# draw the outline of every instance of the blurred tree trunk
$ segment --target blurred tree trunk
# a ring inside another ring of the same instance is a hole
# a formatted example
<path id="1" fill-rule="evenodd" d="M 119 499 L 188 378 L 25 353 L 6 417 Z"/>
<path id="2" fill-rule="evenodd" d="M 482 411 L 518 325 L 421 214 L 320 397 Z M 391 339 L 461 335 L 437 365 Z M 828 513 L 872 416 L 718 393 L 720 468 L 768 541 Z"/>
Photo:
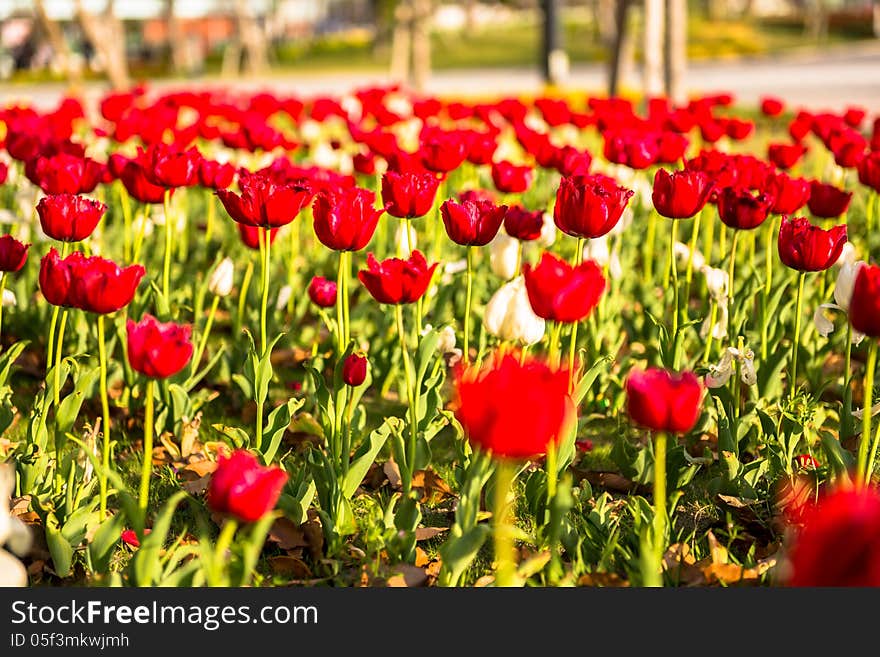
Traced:
<path id="1" fill-rule="evenodd" d="M 74 60 L 63 33 L 57 23 L 51 19 L 46 11 L 43 0 L 34 0 L 34 5 L 38 21 L 46 35 L 55 54 L 61 60 L 62 68 L 73 85 L 79 85 L 82 79 L 80 68 Z"/>
<path id="2" fill-rule="evenodd" d="M 392 35 L 390 66 L 390 78 L 404 83 L 408 83 L 410 76 L 411 24 L 411 8 L 406 0 L 405 0 L 398 3 L 394 11 L 394 24 Z"/>
<path id="3" fill-rule="evenodd" d="M 102 59 L 107 77 L 114 89 L 127 89 L 130 85 L 125 38 L 125 32 L 123 24 L 113 13 L 113 0 L 108 0 L 105 11 L 99 19 L 86 10 L 82 0 L 75 0 L 75 14 L 85 36 Z"/>
<path id="4" fill-rule="evenodd" d="M 165 17 L 166 21 L 168 45 L 172 68 L 178 73 L 184 73 L 188 67 L 184 40 L 176 10 L 176 0 L 167 0 Z"/>
<path id="5" fill-rule="evenodd" d="M 874 0 L 873 5 L 873 30 L 875 37 L 880 38 L 880 0 Z"/>
<path id="6" fill-rule="evenodd" d="M 675 103 L 680 104 L 686 101 L 685 81 L 687 61 L 687 0 L 666 0 L 667 19 L 666 26 L 665 61 L 665 86 L 668 97 Z"/>
<path id="7" fill-rule="evenodd" d="M 632 51 L 628 28 L 628 19 L 630 0 L 616 0 L 614 15 L 614 39 L 609 60 L 609 79 L 608 96 L 613 97 L 618 95 L 620 86 L 625 77 L 628 66 L 627 60 L 631 55 Z"/>
<path id="8" fill-rule="evenodd" d="M 808 36 L 814 40 L 820 40 L 827 36 L 827 13 L 824 0 L 807 0 L 806 6 L 805 23 L 805 31 Z"/>
<path id="9" fill-rule="evenodd" d="M 614 46 L 617 33 L 616 12 L 616 8 L 619 3 L 614 0 L 596 0 L 592 4 L 594 16 L 594 24 L 596 28 L 596 35 L 605 48 L 611 50 Z"/>
<path id="10" fill-rule="evenodd" d="M 254 15 L 248 0 L 236 0 L 234 7 L 238 29 L 238 37 L 240 44 L 241 52 L 244 57 L 244 63 L 243 70 L 250 74 L 262 74 L 268 69 L 268 47 L 267 40 Z"/>
<path id="11" fill-rule="evenodd" d="M 663 55 L 664 16 L 665 0 L 645 0 L 644 15 L 644 50 L 643 75 L 644 95 L 649 98 L 662 95 L 664 90 L 664 76 Z"/>
<path id="12" fill-rule="evenodd" d="M 568 74 L 569 67 L 568 56 L 563 47 L 562 29 L 559 0 L 541 0 L 541 7 L 543 15 L 542 45 L 541 60 L 543 77 L 545 84 L 556 85 L 563 83 Z"/>
<path id="13" fill-rule="evenodd" d="M 431 71 L 431 21 L 433 14 L 433 5 L 432 0 L 412 0 L 413 6 L 412 34 L 411 38 L 413 65 L 412 85 L 418 91 L 423 91 L 429 79 Z"/>

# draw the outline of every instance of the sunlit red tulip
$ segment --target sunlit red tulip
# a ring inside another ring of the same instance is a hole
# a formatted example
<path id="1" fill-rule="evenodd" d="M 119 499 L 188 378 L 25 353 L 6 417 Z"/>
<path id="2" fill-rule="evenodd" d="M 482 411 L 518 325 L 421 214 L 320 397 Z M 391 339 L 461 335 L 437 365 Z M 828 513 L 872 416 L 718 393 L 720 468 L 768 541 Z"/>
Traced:
<path id="1" fill-rule="evenodd" d="M 10 235 L 6 234 L 0 237 L 0 271 L 5 272 L 16 272 L 22 269 L 27 259 L 28 251 L 30 244 L 26 244 L 21 242 Z"/>
<path id="2" fill-rule="evenodd" d="M 323 191 L 316 196 L 313 205 L 314 229 L 319 240 L 328 248 L 339 251 L 356 251 L 364 248 L 372 238 L 380 217 L 384 212 L 384 208 L 374 208 L 375 196 L 373 192 L 358 187 L 335 192 Z"/>
<path id="3" fill-rule="evenodd" d="M 346 359 L 343 364 L 342 375 L 343 382 L 347 385 L 354 387 L 360 386 L 366 379 L 368 361 L 365 355 L 355 353 L 351 353 Z"/>
<path id="4" fill-rule="evenodd" d="M 193 347 L 191 340 L 191 326 L 172 323 L 161 323 L 150 314 L 145 314 L 140 322 L 135 323 L 131 318 L 127 322 L 127 352 L 129 363 L 134 370 L 149 378 L 162 379 L 171 377 L 182 371 L 192 357 Z"/>
<path id="5" fill-rule="evenodd" d="M 860 161 L 857 167 L 859 181 L 864 185 L 874 190 L 875 192 L 880 193 L 880 149 L 867 155 Z"/>
<path id="6" fill-rule="evenodd" d="M 631 419 L 642 427 L 655 431 L 677 433 L 687 433 L 693 428 L 699 416 L 703 394 L 703 387 L 698 378 L 691 372 L 675 374 L 663 369 L 651 368 L 644 371 L 635 370 L 630 372 L 626 382 L 627 411 Z"/>
<path id="7" fill-rule="evenodd" d="M 153 184 L 168 188 L 173 188 L 193 185 L 198 179 L 199 162 L 202 157 L 196 148 L 182 150 L 172 145 L 162 144 L 154 144 L 149 147 L 144 156 L 144 170 Z"/>
<path id="8" fill-rule="evenodd" d="M 459 167 L 465 159 L 468 153 L 468 145 L 462 134 L 458 131 L 447 132 L 439 129 L 433 129 L 426 134 L 421 144 L 420 155 L 425 168 L 438 173 L 446 173 Z"/>
<path id="9" fill-rule="evenodd" d="M 780 258 L 785 265 L 799 271 L 824 271 L 837 261 L 847 240 L 847 225 L 839 225 L 827 230 L 814 226 L 805 218 L 783 219 L 778 236 L 778 250 Z"/>
<path id="10" fill-rule="evenodd" d="M 381 177 L 382 199 L 389 215 L 400 218 L 410 218 L 421 217 L 427 214 L 433 206 L 440 179 L 433 172 L 400 172 L 388 171 Z"/>
<path id="11" fill-rule="evenodd" d="M 467 200 L 457 203 L 451 200 L 446 200 L 441 206 L 441 213 L 446 231 L 451 240 L 458 244 L 466 246 L 483 246 L 487 244 L 494 238 L 503 222 L 508 207 L 504 205 L 497 206 L 490 201 L 482 200 L 477 201 Z"/>
<path id="12" fill-rule="evenodd" d="M 575 407 L 568 393 L 568 372 L 554 369 L 544 362 L 532 357 L 525 358 L 522 362 L 518 356 L 512 354 L 500 355 L 495 354 L 482 368 L 474 367 L 460 371 L 455 381 L 456 415 L 471 443 L 501 458 L 521 459 L 543 455 L 551 442 L 558 444 L 575 418 Z"/>
<path id="13" fill-rule="evenodd" d="M 852 192 L 847 192 L 832 185 L 813 180 L 811 183 L 811 190 L 809 199 L 807 204 L 811 213 L 817 217 L 822 218 L 835 218 L 846 212 L 852 197 Z"/>
<path id="14" fill-rule="evenodd" d="M 62 152 L 48 157 L 41 157 L 37 160 L 35 170 L 37 183 L 44 192 L 49 195 L 91 193 L 101 180 L 103 169 L 102 165 L 89 158 Z"/>
<path id="15" fill-rule="evenodd" d="M 207 495 L 208 506 L 215 512 L 232 516 L 241 521 L 248 523 L 257 521 L 274 508 L 289 476 L 281 469 L 274 466 L 264 467 L 260 465 L 256 457 L 246 450 L 238 449 L 229 456 L 221 455 L 218 460 L 217 468 L 212 476 Z"/>
<path id="16" fill-rule="evenodd" d="M 774 117 L 781 115 L 785 107 L 783 101 L 774 97 L 767 96 L 762 98 L 760 105 L 761 111 L 765 116 Z"/>
<path id="17" fill-rule="evenodd" d="M 358 278 L 378 303 L 389 304 L 408 304 L 416 301 L 423 296 L 427 289 L 438 263 L 429 266 L 422 253 L 415 249 L 408 259 L 391 258 L 378 262 L 371 252 L 367 258 L 367 269 L 359 271 Z"/>
<path id="18" fill-rule="evenodd" d="M 880 265 L 865 265 L 860 267 L 856 277 L 849 306 L 849 319 L 854 330 L 874 338 L 880 337 Z"/>
<path id="19" fill-rule="evenodd" d="M 702 172 L 685 170 L 671 173 L 664 169 L 658 169 L 655 174 L 652 195 L 652 200 L 654 207 L 660 215 L 673 219 L 680 219 L 692 217 L 698 213 L 708 201 L 713 189 L 712 183 L 708 175 Z"/>
<path id="20" fill-rule="evenodd" d="M 119 178 L 130 195 L 139 202 L 147 204 L 158 204 L 164 201 L 166 187 L 154 184 L 148 177 L 141 162 L 137 160 L 127 160 L 122 167 Z"/>
<path id="21" fill-rule="evenodd" d="M 231 185 L 236 173 L 236 168 L 230 163 L 221 163 L 213 160 L 205 159 L 201 159 L 198 168 L 198 174 L 199 184 L 204 187 L 215 190 L 220 189 L 226 189 Z"/>
<path id="22" fill-rule="evenodd" d="M 538 264 L 534 266 L 527 263 L 523 267 L 526 288 L 531 305 L 536 315 L 546 320 L 561 322 L 577 322 L 585 319 L 597 304 L 605 288 L 606 282 L 599 266 L 590 259 L 575 267 L 548 252 L 544 252 Z"/>
<path id="23" fill-rule="evenodd" d="M 567 234 L 575 237 L 592 238 L 600 237 L 611 231 L 618 222 L 629 200 L 633 196 L 633 191 L 617 185 L 614 181 L 603 176 L 563 178 L 557 191 L 554 213 L 554 220 L 557 227 Z"/>
<path id="24" fill-rule="evenodd" d="M 507 193 L 521 193 L 526 191 L 531 184 L 534 174 L 532 168 L 526 165 L 522 166 L 518 166 L 506 161 L 492 163 L 491 172 L 494 185 L 500 192 Z"/>
<path id="25" fill-rule="evenodd" d="M 780 172 L 768 176 L 764 182 L 764 191 L 772 200 L 771 213 L 786 215 L 794 214 L 806 205 L 811 189 L 810 181 L 802 178 L 794 178 Z"/>
<path id="26" fill-rule="evenodd" d="M 790 552 L 791 568 L 790 586 L 837 587 L 880 586 L 880 495 L 872 486 L 859 489 L 838 489 L 804 511 L 803 518 L 804 526 L 798 534 Z"/>
<path id="27" fill-rule="evenodd" d="M 765 222 L 774 200 L 764 193 L 755 194 L 745 187 L 736 186 L 725 188 L 719 193 L 717 205 L 720 218 L 725 225 L 740 230 L 749 230 L 755 228 Z"/>
<path id="28" fill-rule="evenodd" d="M 100 202 L 83 196 L 69 194 L 60 194 L 42 198 L 37 205 L 37 209 L 42 229 L 51 238 L 62 241 L 71 242 L 81 241 L 90 236 L 106 211 L 108 206 Z"/>
<path id="29" fill-rule="evenodd" d="M 337 299 L 337 283 L 320 276 L 314 276 L 308 287 L 308 293 L 310 300 L 318 306 L 324 308 L 329 308 L 335 306 Z"/>
<path id="30" fill-rule="evenodd" d="M 659 144 L 656 138 L 652 135 L 632 130 L 611 134 L 606 136 L 604 144 L 604 155 L 607 160 L 613 163 L 626 165 L 634 169 L 644 169 L 656 163 L 659 153 Z"/>
<path id="31" fill-rule="evenodd" d="M 49 303 L 60 306 L 71 307 L 98 314 L 106 314 L 114 312 L 126 306 L 132 301 L 138 285 L 145 272 L 141 265 L 133 265 L 122 268 L 113 262 L 97 256 L 87 257 L 76 251 L 64 259 L 60 258 L 54 247 L 41 261 L 39 280 L 41 291 Z"/>
<path id="32" fill-rule="evenodd" d="M 542 210 L 529 211 L 519 205 L 515 205 L 508 208 L 504 220 L 504 227 L 505 231 L 509 236 L 522 241 L 531 241 L 536 240 L 541 237 L 544 220 Z"/>
<path id="33" fill-rule="evenodd" d="M 310 200 L 312 193 L 309 187 L 301 183 L 296 184 L 276 183 L 267 171 L 242 175 L 239 179 L 240 195 L 225 189 L 217 189 L 217 194 L 232 219 L 239 223 L 255 227 L 278 228 L 293 221 L 302 209 Z"/>
<path id="34" fill-rule="evenodd" d="M 807 148 L 798 143 L 793 144 L 771 143 L 768 147 L 768 157 L 773 164 L 781 169 L 787 170 L 794 166 L 803 156 L 806 152 Z"/>

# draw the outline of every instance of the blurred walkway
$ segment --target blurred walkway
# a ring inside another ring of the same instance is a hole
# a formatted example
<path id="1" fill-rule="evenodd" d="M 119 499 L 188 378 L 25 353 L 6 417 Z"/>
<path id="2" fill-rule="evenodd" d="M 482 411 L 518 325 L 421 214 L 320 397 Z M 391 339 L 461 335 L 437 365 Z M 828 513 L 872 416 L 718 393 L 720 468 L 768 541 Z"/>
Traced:
<path id="1" fill-rule="evenodd" d="M 759 97 L 766 94 L 778 95 L 795 107 L 837 110 L 851 104 L 863 105 L 873 113 L 880 113 L 880 41 L 854 46 L 829 47 L 820 53 L 815 52 L 756 58 L 691 63 L 687 79 L 691 93 L 733 92 L 740 103 L 753 106 Z M 383 72 L 345 72 L 333 73 L 304 71 L 278 73 L 259 79 L 224 80 L 213 78 L 195 80 L 164 80 L 151 83 L 155 90 L 224 86 L 244 90 L 266 89 L 276 93 L 306 96 L 322 93 L 341 94 L 358 87 L 390 82 Z M 543 86 L 536 69 L 478 69 L 434 72 L 428 92 L 446 96 L 492 96 L 522 93 L 539 94 Z M 65 91 L 65 84 L 0 84 L 0 105 L 16 100 L 27 100 L 41 107 L 51 107 Z M 602 94 L 605 86 L 605 67 L 599 64 L 573 66 L 568 87 L 590 93 Z M 93 98 L 101 93 L 103 84 L 91 83 L 86 88 L 86 97 Z M 636 72 L 628 82 L 632 90 L 640 89 L 639 76 Z"/>

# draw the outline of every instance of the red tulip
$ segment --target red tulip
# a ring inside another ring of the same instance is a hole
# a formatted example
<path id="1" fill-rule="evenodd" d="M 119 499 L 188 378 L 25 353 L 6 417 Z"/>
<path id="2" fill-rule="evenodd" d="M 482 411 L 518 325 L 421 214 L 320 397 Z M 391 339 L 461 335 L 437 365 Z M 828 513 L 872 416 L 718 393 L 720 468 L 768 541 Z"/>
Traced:
<path id="1" fill-rule="evenodd" d="M 506 232 L 509 236 L 522 241 L 530 241 L 537 240 L 541 235 L 544 220 L 543 219 L 543 210 L 529 211 L 518 205 L 515 205 L 508 208 L 507 212 L 504 219 L 504 227 Z"/>
<path id="2" fill-rule="evenodd" d="M 422 253 L 414 249 L 408 260 L 391 258 L 378 262 L 372 253 L 368 254 L 367 261 L 368 269 L 359 271 L 358 278 L 377 301 L 384 304 L 408 304 L 416 301 L 423 296 L 439 263 L 435 263 L 429 267 Z"/>
<path id="3" fill-rule="evenodd" d="M 352 163 L 354 170 L 358 173 L 369 176 L 375 175 L 377 170 L 376 165 L 376 157 L 371 153 L 359 153 L 352 155 Z"/>
<path id="4" fill-rule="evenodd" d="M 153 315 L 145 314 L 140 322 L 136 323 L 130 318 L 127 322 L 127 350 L 129 363 L 134 370 L 149 378 L 158 379 L 170 378 L 180 372 L 192 358 L 193 346 L 191 340 L 191 326 L 171 323 L 160 323 Z"/>
<path id="5" fill-rule="evenodd" d="M 70 194 L 60 194 L 42 198 L 37 205 L 37 209 L 42 229 L 46 234 L 54 239 L 67 242 L 79 242 L 90 236 L 107 209 L 105 204 L 82 196 Z"/>
<path id="6" fill-rule="evenodd" d="M 849 319 L 854 329 L 864 334 L 875 338 L 880 337 L 880 265 L 865 265 L 860 267 L 854 283 L 853 291 L 849 307 Z"/>
<path id="7" fill-rule="evenodd" d="M 181 150 L 176 146 L 159 143 L 151 145 L 144 155 L 144 170 L 152 183 L 165 188 L 173 188 L 194 185 L 198 179 L 200 154 L 196 148 Z"/>
<path id="8" fill-rule="evenodd" d="M 554 218 L 556 226 L 565 233 L 574 237 L 591 238 L 601 237 L 611 231 L 618 222 L 630 198 L 634 192 L 616 184 L 613 180 L 603 176 L 563 178 L 557 191 Z"/>
<path id="9" fill-rule="evenodd" d="M 770 174 L 765 180 L 763 188 L 768 197 L 773 199 L 771 210 L 774 214 L 787 215 L 794 214 L 806 204 L 810 194 L 811 186 L 808 180 L 801 178 L 793 178 L 783 173 Z"/>
<path id="10" fill-rule="evenodd" d="M 427 214 L 432 208 L 440 181 L 436 174 L 429 172 L 399 172 L 388 171 L 382 177 L 381 185 L 383 202 L 389 215 L 400 218 L 410 218 L 421 217 Z"/>
<path id="11" fill-rule="evenodd" d="M 659 153 L 659 144 L 653 135 L 633 130 L 628 130 L 606 135 L 604 145 L 604 156 L 609 162 L 626 165 L 634 169 L 644 169 L 656 163 Z"/>
<path id="12" fill-rule="evenodd" d="M 8 165 L 4 162 L 0 161 L 0 186 L 6 182 L 8 175 Z"/>
<path id="13" fill-rule="evenodd" d="M 791 571 L 790 586 L 839 587 L 880 586 L 880 495 L 872 486 L 859 489 L 838 489 L 807 509 L 804 516 L 804 526 L 797 537 L 791 550 Z"/>
<path id="14" fill-rule="evenodd" d="M 668 131 L 664 131 L 657 136 L 657 142 L 659 150 L 656 161 L 659 164 L 673 164 L 679 162 L 683 157 L 689 144 L 689 140 L 683 135 L 676 132 Z"/>
<path id="15" fill-rule="evenodd" d="M 578 322 L 586 318 L 597 304 L 606 286 L 606 282 L 598 265 L 590 259 L 574 268 L 563 260 L 545 251 L 536 267 L 525 263 L 523 270 L 526 288 L 530 303 L 535 314 L 543 319 L 561 322 Z"/>
<path id="16" fill-rule="evenodd" d="M 835 218 L 846 212 L 852 197 L 852 192 L 847 192 L 837 188 L 830 184 L 825 184 L 813 179 L 811 182 L 811 193 L 807 204 L 811 213 L 817 217 L 822 218 Z"/>
<path id="17" fill-rule="evenodd" d="M 384 212 L 384 208 L 374 208 L 375 194 L 371 191 L 355 187 L 334 192 L 322 191 L 316 197 L 313 204 L 314 230 L 321 243 L 331 249 L 339 251 L 356 251 L 364 248 L 372 238 L 380 217 Z"/>
<path id="18" fill-rule="evenodd" d="M 137 160 L 130 160 L 125 162 L 120 173 L 119 178 L 129 194 L 139 202 L 147 204 L 154 204 L 163 203 L 166 188 L 152 183 L 146 174 L 141 162 Z"/>
<path id="19" fill-rule="evenodd" d="M 747 138 L 752 132 L 754 128 L 754 124 L 749 121 L 739 119 L 734 117 L 726 119 L 724 126 L 726 135 L 734 140 L 741 141 Z"/>
<path id="20" fill-rule="evenodd" d="M 439 129 L 432 129 L 424 136 L 420 150 L 420 155 L 425 168 L 438 173 L 446 173 L 459 167 L 465 159 L 468 153 L 468 145 L 462 134 L 458 131 L 447 132 Z"/>
<path id="21" fill-rule="evenodd" d="M 531 166 L 518 166 L 506 161 L 492 162 L 491 173 L 495 187 L 501 192 L 506 193 L 520 193 L 524 192 L 528 189 L 532 182 L 534 174 Z"/>
<path id="22" fill-rule="evenodd" d="M 309 200 L 312 193 L 308 186 L 302 183 L 293 184 L 276 183 L 269 172 L 246 173 L 239 178 L 240 196 L 226 189 L 218 189 L 216 193 L 232 219 L 238 223 L 256 227 L 277 228 L 292 222 Z"/>
<path id="23" fill-rule="evenodd" d="M 265 467 L 259 465 L 257 458 L 247 451 L 239 449 L 233 452 L 231 456 L 221 455 L 210 483 L 207 498 L 208 506 L 215 512 L 230 515 L 244 522 L 256 522 L 275 507 L 288 476 L 282 469 L 273 466 Z"/>
<path id="24" fill-rule="evenodd" d="M 769 117 L 776 117 L 782 114 L 784 110 L 784 102 L 777 98 L 768 96 L 761 99 L 760 107 L 763 114 Z"/>
<path id="25" fill-rule="evenodd" d="M 355 353 L 351 353 L 346 359 L 343 364 L 342 373 L 342 378 L 345 384 L 352 387 L 359 387 L 366 379 L 368 361 L 365 355 Z"/>
<path id="26" fill-rule="evenodd" d="M 844 168 L 855 168 L 864 157 L 867 146 L 867 142 L 861 134 L 848 131 L 834 134 L 829 141 L 829 148 L 832 152 L 837 165 Z"/>
<path id="27" fill-rule="evenodd" d="M 311 279 L 308 289 L 308 293 L 310 300 L 318 306 L 324 308 L 333 307 L 337 301 L 337 284 L 323 277 L 316 276 Z"/>
<path id="28" fill-rule="evenodd" d="M 847 240 L 847 225 L 839 225 L 827 230 L 811 225 L 807 218 L 795 218 L 793 219 L 783 219 L 778 236 L 778 250 L 780 258 L 785 265 L 799 271 L 824 271 L 837 261 Z"/>
<path id="29" fill-rule="evenodd" d="M 139 283 L 145 272 L 143 266 L 135 265 L 121 268 L 113 262 L 96 256 L 86 258 L 79 252 L 74 252 L 62 261 L 54 247 L 41 261 L 39 280 L 41 290 L 47 301 L 53 305 L 71 307 L 99 314 L 106 314 L 114 312 L 129 304 L 133 298 Z"/>
<path id="30" fill-rule="evenodd" d="M 652 196 L 653 205 L 659 214 L 667 218 L 678 219 L 693 217 L 705 206 L 713 190 L 713 184 L 708 175 L 702 172 L 685 170 L 671 173 L 664 169 L 658 169 L 655 175 Z"/>
<path id="31" fill-rule="evenodd" d="M 259 249 L 260 233 L 266 231 L 262 228 L 248 225 L 241 223 L 236 223 L 241 240 L 244 245 L 249 248 L 255 250 Z M 280 228 L 273 228 L 268 231 L 270 238 L 270 242 L 274 243 Z"/>
<path id="32" fill-rule="evenodd" d="M 504 219 L 507 209 L 506 205 L 496 206 L 493 202 L 485 200 L 478 201 L 468 200 L 457 203 L 451 199 L 443 202 L 440 209 L 446 231 L 451 240 L 458 244 L 466 246 L 483 246 L 489 243 L 496 235 Z"/>
<path id="33" fill-rule="evenodd" d="M 469 131 L 467 140 L 468 148 L 466 159 L 471 163 L 477 165 L 482 165 L 489 164 L 492 160 L 498 145 L 496 135 L 490 132 L 483 132 L 472 130 Z"/>
<path id="34" fill-rule="evenodd" d="M 781 169 L 787 170 L 794 166 L 803 156 L 807 150 L 804 146 L 798 143 L 793 144 L 775 143 L 768 144 L 768 157 L 775 166 Z"/>
<path id="35" fill-rule="evenodd" d="M 698 379 L 691 371 L 675 374 L 663 369 L 650 368 L 644 371 L 632 370 L 626 382 L 627 411 L 631 419 L 641 426 L 651 430 L 674 433 L 688 433 L 693 427 L 699 417 L 704 388 Z"/>
<path id="36" fill-rule="evenodd" d="M 858 164 L 857 168 L 859 181 L 864 185 L 874 190 L 875 192 L 880 193 L 880 150 L 867 154 Z"/>
<path id="37" fill-rule="evenodd" d="M 568 373 L 564 370 L 553 369 L 543 361 L 530 357 L 521 362 L 519 357 L 512 354 L 496 355 L 481 369 L 476 367 L 460 370 L 455 382 L 456 416 L 462 426 L 469 441 L 500 458 L 521 459 L 543 455 L 551 442 L 559 443 L 575 419 L 576 411 L 568 390 Z"/>
<path id="38" fill-rule="evenodd" d="M 750 190 L 742 186 L 726 187 L 719 193 L 717 205 L 720 218 L 725 225 L 740 230 L 748 230 L 756 228 L 765 221 L 773 203 L 773 199 L 764 193 L 755 194 Z"/>
<path id="39" fill-rule="evenodd" d="M 867 112 L 863 108 L 855 107 L 849 107 L 844 114 L 843 119 L 846 124 L 852 128 L 857 129 L 860 127 Z"/>
<path id="40" fill-rule="evenodd" d="M 206 188 L 217 190 L 218 189 L 225 189 L 230 186 L 235 176 L 236 170 L 235 166 L 230 163 L 221 163 L 213 160 L 201 159 L 199 163 L 198 172 L 198 177 L 200 185 Z"/>
<path id="41" fill-rule="evenodd" d="M 27 259 L 28 251 L 30 244 L 25 244 L 17 240 L 10 235 L 6 234 L 0 237 L 0 271 L 5 272 L 16 272 L 22 269 Z"/>
<path id="42" fill-rule="evenodd" d="M 40 157 L 36 162 L 35 172 L 37 185 L 48 195 L 90 193 L 96 188 L 101 179 L 103 171 L 103 166 L 92 159 L 63 152 L 46 157 Z"/>

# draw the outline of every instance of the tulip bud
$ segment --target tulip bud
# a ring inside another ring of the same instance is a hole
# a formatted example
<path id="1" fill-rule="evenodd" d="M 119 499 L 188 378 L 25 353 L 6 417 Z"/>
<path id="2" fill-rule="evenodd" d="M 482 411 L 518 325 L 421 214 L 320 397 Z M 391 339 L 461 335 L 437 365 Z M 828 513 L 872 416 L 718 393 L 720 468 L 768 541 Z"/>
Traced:
<path id="1" fill-rule="evenodd" d="M 361 385 L 366 378 L 368 361 L 365 355 L 355 353 L 351 353 L 343 363 L 342 376 L 344 382 L 351 387 L 357 387 Z"/>
<path id="2" fill-rule="evenodd" d="M 528 345 L 538 342 L 544 336 L 545 324 L 544 320 L 537 316 L 532 309 L 525 286 L 524 278 L 520 276 L 504 285 L 495 293 L 486 306 L 484 318 L 484 325 L 488 332 L 504 340 L 514 341 L 518 340 Z"/>
<path id="3" fill-rule="evenodd" d="M 227 296 L 231 293 L 233 286 L 234 264 L 231 258 L 225 257 L 217 266 L 211 274 L 208 284 L 208 288 L 211 293 L 217 296 L 223 297 Z"/>
<path id="4" fill-rule="evenodd" d="M 517 268 L 519 256 L 519 241 L 503 233 L 499 232 L 489 245 L 490 251 L 490 264 L 492 272 L 504 280 L 511 280 L 517 273 Z"/>

